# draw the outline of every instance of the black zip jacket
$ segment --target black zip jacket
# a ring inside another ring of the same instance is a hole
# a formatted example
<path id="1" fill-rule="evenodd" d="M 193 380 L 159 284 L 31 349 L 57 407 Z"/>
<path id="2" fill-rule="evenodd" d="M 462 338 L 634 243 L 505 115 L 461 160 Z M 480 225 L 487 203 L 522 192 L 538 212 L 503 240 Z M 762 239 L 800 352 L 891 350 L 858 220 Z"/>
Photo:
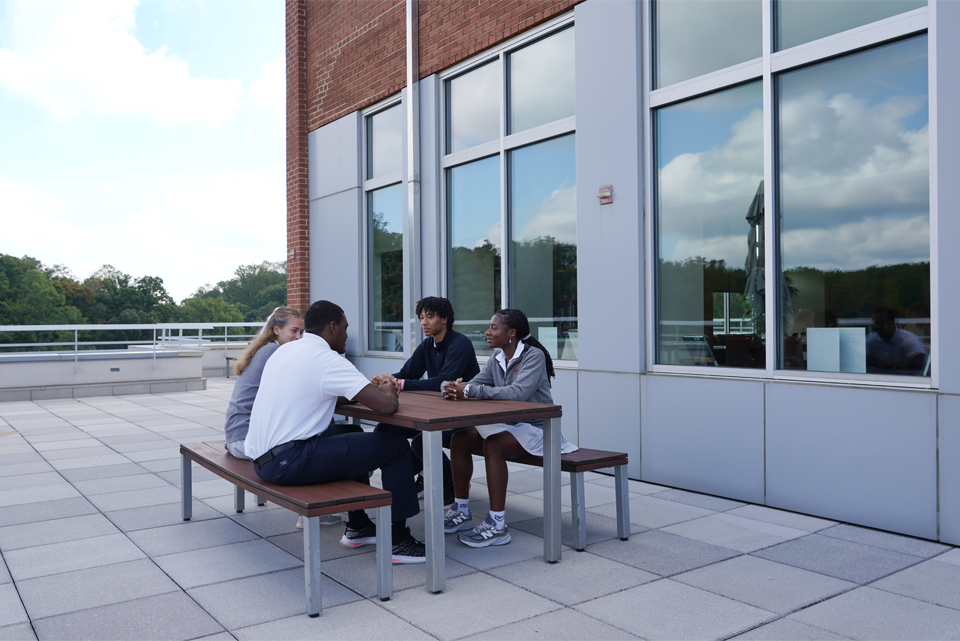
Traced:
<path id="1" fill-rule="evenodd" d="M 455 381 L 460 377 L 464 383 L 470 380 L 480 372 L 473 345 L 469 338 L 449 328 L 441 343 L 435 344 L 433 337 L 428 337 L 419 345 L 400 371 L 393 376 L 399 379 L 405 379 L 404 390 L 411 391 L 421 390 L 440 391 L 441 383 L 445 381 Z M 427 375 L 427 379 L 421 379 L 425 371 Z"/>

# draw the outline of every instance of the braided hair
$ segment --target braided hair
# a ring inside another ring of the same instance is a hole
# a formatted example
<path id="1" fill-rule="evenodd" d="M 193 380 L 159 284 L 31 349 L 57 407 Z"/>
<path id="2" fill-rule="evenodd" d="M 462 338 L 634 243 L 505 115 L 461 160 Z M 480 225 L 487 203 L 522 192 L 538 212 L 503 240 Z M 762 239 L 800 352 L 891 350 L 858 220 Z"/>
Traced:
<path id="1" fill-rule="evenodd" d="M 525 314 L 521 310 L 508 308 L 499 310 L 494 314 L 500 317 L 502 321 L 507 327 L 515 330 L 518 338 L 528 345 L 540 349 L 544 354 L 548 379 L 556 376 L 551 356 L 548 351 L 536 338 L 532 337 L 529 322 Z"/>

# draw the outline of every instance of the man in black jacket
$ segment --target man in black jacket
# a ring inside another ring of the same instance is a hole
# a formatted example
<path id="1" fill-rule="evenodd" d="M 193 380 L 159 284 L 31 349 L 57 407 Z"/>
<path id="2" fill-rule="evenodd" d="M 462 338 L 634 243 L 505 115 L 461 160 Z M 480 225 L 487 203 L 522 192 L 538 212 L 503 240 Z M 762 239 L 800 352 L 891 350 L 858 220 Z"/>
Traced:
<path id="1" fill-rule="evenodd" d="M 399 389 L 408 391 L 425 390 L 440 392 L 442 382 L 459 380 L 466 383 L 480 371 L 473 345 L 469 338 L 453 330 L 454 311 L 449 299 L 438 297 L 427 297 L 417 302 L 415 310 L 426 337 L 396 375 L 384 374 L 372 378 L 372 384 L 377 385 L 389 380 L 395 381 Z M 415 472 L 421 472 L 423 454 L 422 433 L 415 429 L 381 423 L 373 431 L 398 433 L 412 439 Z M 443 453 L 444 504 L 453 503 L 453 485 L 449 458 Z M 456 429 L 442 432 L 443 446 L 449 448 L 451 436 Z M 422 476 L 417 479 L 418 490 L 422 491 Z M 421 378 L 425 372 L 428 378 Z"/>

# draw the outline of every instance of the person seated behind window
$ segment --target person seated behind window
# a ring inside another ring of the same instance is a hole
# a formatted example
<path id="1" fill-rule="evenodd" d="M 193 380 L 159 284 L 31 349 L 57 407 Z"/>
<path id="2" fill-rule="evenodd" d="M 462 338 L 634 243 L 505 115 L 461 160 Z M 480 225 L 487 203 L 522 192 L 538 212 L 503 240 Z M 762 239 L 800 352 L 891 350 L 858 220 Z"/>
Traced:
<path id="1" fill-rule="evenodd" d="M 440 392 L 442 382 L 458 380 L 469 382 L 480 370 L 473 345 L 469 338 L 453 330 L 454 311 L 449 299 L 438 297 L 427 297 L 417 302 L 415 310 L 426 338 L 420 344 L 398 373 L 393 375 L 385 374 L 372 377 L 371 382 L 376 386 L 387 380 L 395 380 L 400 390 L 423 390 Z M 410 439 L 413 452 L 415 473 L 420 474 L 423 468 L 423 453 L 422 432 L 415 429 L 381 423 L 375 427 L 374 432 L 388 432 L 400 434 Z M 454 493 L 449 458 L 444 454 L 442 460 L 444 496 L 444 508 L 452 505 Z M 452 434 L 459 430 L 443 430 L 442 435 L 443 447 L 450 447 Z M 417 479 L 418 492 L 423 492 L 423 479 L 421 474 Z M 427 379 L 421 378 L 426 371 Z"/>
<path id="2" fill-rule="evenodd" d="M 444 521 L 445 533 L 459 532 L 460 542 L 473 548 L 508 544 L 511 538 L 505 519 L 505 505 L 508 480 L 507 459 L 530 454 L 543 456 L 543 439 L 542 420 L 529 423 L 505 423 L 467 428 L 453 435 L 451 453 L 455 491 L 455 507 L 446 511 Z M 531 336 L 528 319 L 522 311 L 515 309 L 502 309 L 493 316 L 485 335 L 489 348 L 499 348 L 488 361 L 483 371 L 468 384 L 450 382 L 444 388 L 442 395 L 448 399 L 496 399 L 553 404 L 549 378 L 555 376 L 552 360 L 546 348 Z M 474 528 L 469 507 L 469 486 L 473 471 L 472 450 L 483 448 L 490 510 L 485 520 Z M 561 453 L 574 452 L 579 448 L 561 437 Z"/>
<path id="3" fill-rule="evenodd" d="M 909 375 L 922 375 L 927 356 L 926 350 L 918 337 L 914 334 L 898 327 L 896 320 L 896 311 L 887 307 L 880 307 L 873 313 L 872 320 L 875 330 L 866 337 L 867 373 L 889 373 Z"/>

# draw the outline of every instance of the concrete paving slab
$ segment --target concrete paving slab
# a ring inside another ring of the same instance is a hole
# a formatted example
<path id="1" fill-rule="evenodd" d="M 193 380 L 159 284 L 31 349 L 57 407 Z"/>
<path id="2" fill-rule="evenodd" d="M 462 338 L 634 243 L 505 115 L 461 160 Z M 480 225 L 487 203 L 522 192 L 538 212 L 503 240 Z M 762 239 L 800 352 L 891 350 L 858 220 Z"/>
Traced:
<path id="1" fill-rule="evenodd" d="M 841 524 L 821 531 L 821 535 L 867 545 L 923 558 L 931 557 L 950 550 L 951 546 L 912 537 L 846 524 Z"/>
<path id="2" fill-rule="evenodd" d="M 247 529 L 264 538 L 291 533 L 302 533 L 301 529 L 295 528 L 298 518 L 296 514 L 286 509 L 264 509 L 269 506 L 257 506 L 254 496 L 248 493 L 245 499 L 246 509 L 242 514 L 233 513 L 229 518 Z M 341 523 L 323 525 L 323 530 L 332 529 L 339 536 L 344 531 Z"/>
<path id="3" fill-rule="evenodd" d="M 718 512 L 722 512 L 745 506 L 745 503 L 701 493 L 678 489 L 666 489 L 657 494 L 657 498 L 678 502 Z"/>
<path id="4" fill-rule="evenodd" d="M 24 452 L 22 453 L 0 455 L 0 468 L 10 465 L 14 465 L 43 462 L 45 459 L 39 454 L 35 452 Z"/>
<path id="5" fill-rule="evenodd" d="M 788 617 L 794 620 L 828 630 L 853 639 L 902 639 L 906 640 L 927 639 L 960 639 L 960 612 L 869 587 L 862 587 L 811 607 Z"/>
<path id="6" fill-rule="evenodd" d="M 511 530 L 511 542 L 507 545 L 482 548 L 471 548 L 462 544 L 457 540 L 456 535 L 446 535 L 445 540 L 446 557 L 457 561 L 473 568 L 484 570 L 528 560 L 543 556 L 543 538 L 518 530 Z M 561 554 L 565 555 L 574 552 L 569 548 L 564 548 Z"/>
<path id="7" fill-rule="evenodd" d="M 36 641 L 36 636 L 30 623 L 22 623 L 10 626 L 0 627 L 0 639 L 7 641 Z"/>
<path id="8" fill-rule="evenodd" d="M 129 462 L 113 465 L 107 465 L 99 467 L 93 467 L 63 470 L 59 472 L 64 478 L 73 483 L 82 481 L 112 478 L 110 479 L 147 473 L 146 469 L 134 463 Z"/>
<path id="9" fill-rule="evenodd" d="M 512 584 L 567 606 L 573 605 L 637 586 L 658 579 L 657 575 L 586 552 L 581 553 L 573 552 L 564 555 L 560 563 L 550 564 L 540 558 L 491 569 L 489 573 Z"/>
<path id="10" fill-rule="evenodd" d="M 122 534 L 107 535 L 26 548 L 5 552 L 4 556 L 11 574 L 15 581 L 82 569 L 144 558 L 144 554 Z"/>
<path id="11" fill-rule="evenodd" d="M 376 561 L 373 545 L 362 548 L 364 553 L 341 556 L 329 560 L 325 559 L 321 562 L 322 572 L 334 580 L 365 598 L 373 598 L 377 596 L 376 575 Z M 423 564 L 398 564 L 393 566 L 393 587 L 395 593 L 415 587 L 423 588 L 427 582 Z M 468 567 L 448 557 L 444 565 L 446 579 L 451 579 L 478 571 L 474 568 Z M 328 552 L 325 547 L 320 554 Z"/>
<path id="12" fill-rule="evenodd" d="M 192 468 L 192 481 L 196 483 L 221 477 L 201 467 L 194 465 Z M 181 469 L 159 472 L 155 473 L 157 477 L 161 478 L 170 484 L 179 487 L 181 482 Z"/>
<path id="13" fill-rule="evenodd" d="M 728 511 L 729 514 L 762 521 L 809 532 L 816 532 L 838 524 L 836 521 L 829 520 L 758 505 L 747 505 Z"/>
<path id="14" fill-rule="evenodd" d="M 439 639 L 455 639 L 479 633 L 558 609 L 559 605 L 484 573 L 474 573 L 447 581 L 447 590 L 442 594 L 443 604 L 438 603 L 438 596 L 418 588 L 397 592 L 391 600 L 380 605 L 409 623 Z"/>
<path id="15" fill-rule="evenodd" d="M 12 579 L 10 576 L 5 563 L 4 562 L 0 562 L 0 579 L 0 584 L 12 583 Z M 2 561 L 2 556 L 0 556 L 0 560 Z"/>
<path id="16" fill-rule="evenodd" d="M 224 631 L 222 627 L 192 599 L 181 591 L 149 597 L 38 620 L 34 622 L 38 638 L 42 640 L 66 639 L 99 641 L 106 640 L 170 641 L 191 639 Z"/>
<path id="17" fill-rule="evenodd" d="M 713 639 L 724 638 L 750 629 L 776 617 L 773 613 L 667 579 L 666 578 L 576 606 L 577 610 L 649 640 L 668 639 Z"/>
<path id="18" fill-rule="evenodd" d="M 0 528 L 0 549 L 7 551 L 87 538 L 91 538 L 119 533 L 118 529 L 101 514 L 95 513 L 86 515 L 8 526 Z"/>
<path id="19" fill-rule="evenodd" d="M 157 442 L 162 443 L 166 441 L 166 437 L 144 430 L 139 430 L 138 433 L 119 436 L 102 436 L 98 435 L 97 438 L 104 444 L 120 451 L 118 447 L 124 445 L 139 443 L 150 443 Z"/>
<path id="20" fill-rule="evenodd" d="M 58 615 L 165 593 L 179 592 L 180 588 L 149 559 L 139 560 L 50 575 L 18 582 L 18 588 L 31 618 L 35 620 Z"/>
<path id="21" fill-rule="evenodd" d="M 664 500 L 654 496 L 648 495 L 630 499 L 630 521 L 647 528 L 655 529 L 711 515 L 713 511 L 677 502 Z M 616 508 L 615 503 L 594 508 L 590 511 L 612 518 L 616 518 Z"/>
<path id="22" fill-rule="evenodd" d="M 46 461 L 41 460 L 39 461 L 25 463 L 4 465 L 0 464 L 0 478 L 23 475 L 24 474 L 32 474 L 53 471 L 53 467 L 49 465 Z"/>
<path id="23" fill-rule="evenodd" d="M 941 562 L 948 563 L 955 565 L 960 565 L 960 548 L 954 548 L 942 555 L 936 557 L 936 560 Z"/>
<path id="24" fill-rule="evenodd" d="M 71 470 L 75 469 L 125 464 L 131 461 L 123 455 L 115 453 L 98 456 L 91 456 L 79 458 L 74 458 L 51 461 L 51 465 L 59 471 Z"/>
<path id="25" fill-rule="evenodd" d="M 182 522 L 178 524 L 135 531 L 127 533 L 128 537 L 149 556 L 153 557 L 237 543 L 257 539 L 257 535 L 227 518 L 219 518 L 196 522 Z"/>
<path id="26" fill-rule="evenodd" d="M 97 440 L 88 436 L 87 438 L 73 438 L 69 440 L 53 440 L 46 442 L 36 442 L 32 443 L 32 447 L 39 452 L 44 453 L 44 457 L 48 453 L 72 450 L 79 450 L 97 447 L 106 447 Z"/>
<path id="27" fill-rule="evenodd" d="M 169 503 L 181 503 L 181 493 L 179 489 L 164 483 L 164 486 L 94 495 L 87 498 L 102 511 L 106 512 Z"/>
<path id="28" fill-rule="evenodd" d="M 722 561 L 738 555 L 735 551 L 656 530 L 652 530 L 631 537 L 629 541 L 616 540 L 598 543 L 590 548 L 590 552 L 661 576 L 669 576 Z"/>
<path id="29" fill-rule="evenodd" d="M 303 568 L 298 568 L 285 571 L 245 578 L 188 590 L 189 594 L 210 614 L 230 630 L 297 615 L 307 619 Z M 360 596 L 324 575 L 321 579 L 321 600 L 323 609 L 361 600 Z"/>
<path id="30" fill-rule="evenodd" d="M 168 438 L 157 435 L 152 435 L 155 437 L 151 440 L 142 440 L 133 442 L 119 443 L 110 446 L 120 453 L 127 453 L 156 450 L 161 449 L 169 449 L 171 442 Z"/>
<path id="31" fill-rule="evenodd" d="M 320 528 L 321 540 L 321 554 L 324 562 L 348 556 L 372 553 L 374 548 L 370 546 L 364 546 L 360 548 L 351 548 L 344 546 L 339 543 L 343 533 L 343 526 Z M 299 529 L 292 533 L 275 536 L 268 539 L 271 543 L 302 561 L 303 557 L 303 533 Z M 277 510 L 280 514 L 292 514 L 286 510 Z M 419 536 L 415 532 L 414 536 Z"/>
<path id="32" fill-rule="evenodd" d="M 485 639 L 496 639 L 506 641 L 526 641 L 532 639 L 540 639 L 580 641 L 593 641 L 600 639 L 608 641 L 636 639 L 641 638 L 576 611 L 565 609 L 551 612 L 486 631 L 465 638 L 464 641 L 479 641 Z"/>
<path id="33" fill-rule="evenodd" d="M 137 451 L 129 452 L 125 454 L 130 460 L 139 463 L 175 458 L 179 459 L 179 444 L 168 441 L 167 445 L 162 448 L 143 451 Z"/>
<path id="34" fill-rule="evenodd" d="M 104 515 L 113 522 L 121 531 L 130 532 L 143 529 L 183 523 L 180 503 L 169 503 L 165 504 L 108 512 Z M 190 522 L 197 522 L 209 519 L 223 517 L 221 513 L 197 501 L 193 501 L 192 518 Z"/>
<path id="35" fill-rule="evenodd" d="M 73 486 L 61 479 L 60 483 L 49 485 L 31 486 L 5 490 L 0 493 L 0 508 L 64 499 L 77 498 L 82 496 Z"/>
<path id="36" fill-rule="evenodd" d="M 616 519 L 605 516 L 588 511 L 586 518 L 587 546 L 602 541 L 606 541 L 619 538 Z M 573 547 L 575 543 L 576 532 L 572 520 L 572 513 L 568 512 L 561 515 L 561 540 L 563 545 Z M 529 533 L 542 538 L 543 534 L 543 517 L 509 524 L 511 528 Z M 629 526 L 631 535 L 646 531 L 644 527 L 630 522 Z"/>
<path id="37" fill-rule="evenodd" d="M 168 458 L 152 461 L 146 461 L 140 464 L 145 469 L 152 472 L 156 472 L 177 470 L 181 470 L 181 459 L 179 455 L 174 458 Z"/>
<path id="38" fill-rule="evenodd" d="M 302 562 L 298 559 L 266 541 L 258 540 L 157 557 L 153 560 L 181 586 L 185 589 L 303 566 Z"/>
<path id="39" fill-rule="evenodd" d="M 77 449 L 67 449 L 42 452 L 42 456 L 49 462 L 55 465 L 55 461 L 60 461 L 68 459 L 80 459 L 85 458 L 100 457 L 117 453 L 115 451 L 97 442 L 96 446 Z"/>
<path id="40" fill-rule="evenodd" d="M 92 496 L 127 491 L 165 487 L 172 487 L 169 483 L 155 475 L 150 473 L 123 476 L 121 481 L 115 478 L 108 478 L 73 482 L 73 485 L 86 496 Z"/>
<path id="41" fill-rule="evenodd" d="M 13 441 L 11 442 L 5 442 L 3 446 L 0 449 L 0 456 L 4 456 L 34 452 L 36 449 L 31 444 L 22 441 L 18 442 Z"/>
<path id="42" fill-rule="evenodd" d="M 216 478 L 204 481 L 193 481 L 191 485 L 192 495 L 198 499 L 204 499 L 222 496 L 234 496 L 236 486 L 221 478 L 217 477 Z"/>
<path id="43" fill-rule="evenodd" d="M 25 610 L 21 602 L 17 587 L 12 583 L 0 584 L 0 631 L 7 626 L 23 623 L 28 623 L 29 619 Z"/>
<path id="44" fill-rule="evenodd" d="M 27 505 L 19 505 L 4 507 L 0 507 L 0 523 L 7 525 L 45 521 L 53 519 L 96 513 L 97 509 L 84 497 L 45 501 Z"/>
<path id="45" fill-rule="evenodd" d="M 587 509 L 592 509 L 603 505 L 614 504 L 618 498 L 614 488 L 588 484 L 584 483 L 584 493 L 585 497 L 584 504 Z M 570 508 L 572 505 L 569 488 L 565 488 L 560 492 L 561 500 L 561 505 L 565 508 Z M 540 501 L 542 507 L 543 493 L 542 489 L 524 494 Z"/>
<path id="46" fill-rule="evenodd" d="M 0 492 L 11 490 L 45 485 L 64 484 L 65 482 L 62 476 L 54 471 L 51 470 L 33 474 L 25 474 L 16 476 L 0 477 Z"/>
<path id="47" fill-rule="evenodd" d="M 960 611 L 960 566 L 932 559 L 872 583 L 870 587 L 887 591 Z"/>
<path id="48" fill-rule="evenodd" d="M 769 641 L 773 640 L 782 641 L 826 641 L 843 640 L 848 638 L 792 619 L 784 618 L 757 627 L 741 635 L 733 637 L 731 641 Z"/>
<path id="49" fill-rule="evenodd" d="M 744 552 L 750 552 L 807 535 L 805 531 L 786 527 L 724 513 L 713 515 L 663 528 L 661 531 L 675 534 L 703 542 Z"/>
<path id="50" fill-rule="evenodd" d="M 325 606 L 319 617 L 311 618 L 304 615 L 298 615 L 253 626 L 232 630 L 232 634 L 241 641 L 260 641 L 264 639 L 282 639 L 286 641 L 322 641 L 326 640 L 365 641 L 372 639 L 387 641 L 427 641 L 435 638 L 402 620 L 370 601 L 360 600 L 329 608 Z"/>
<path id="51" fill-rule="evenodd" d="M 862 584 L 870 582 L 915 564 L 920 560 L 916 557 L 891 551 L 815 534 L 774 546 L 754 553 L 755 556 L 809 570 L 844 580 Z"/>
<path id="52" fill-rule="evenodd" d="M 741 556 L 675 576 L 671 579 L 779 614 L 787 614 L 845 591 L 855 588 L 855 584 L 801 569 L 750 556 Z"/>

